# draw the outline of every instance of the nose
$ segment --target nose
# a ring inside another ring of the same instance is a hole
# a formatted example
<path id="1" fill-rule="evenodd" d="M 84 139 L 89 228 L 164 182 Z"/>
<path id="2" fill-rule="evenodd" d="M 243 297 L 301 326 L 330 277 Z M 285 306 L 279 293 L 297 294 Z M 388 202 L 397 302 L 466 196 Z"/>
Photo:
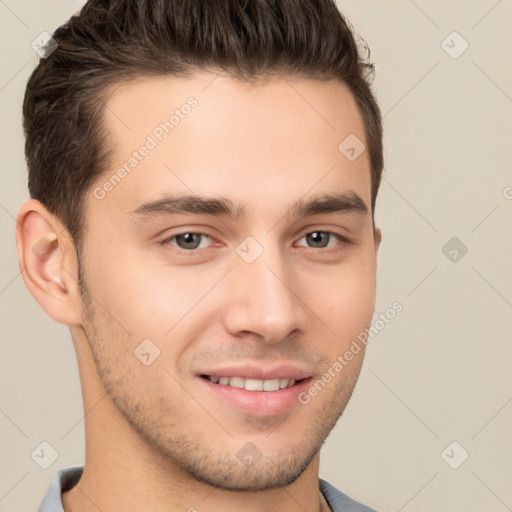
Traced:
<path id="1" fill-rule="evenodd" d="M 269 344 L 275 344 L 305 330 L 307 319 L 307 312 L 301 292 L 299 280 L 293 274 L 293 269 L 285 265 L 280 256 L 271 257 L 266 250 L 254 263 L 248 263 L 239 258 L 234 269 L 230 274 L 227 292 L 227 303 L 223 316 L 223 322 L 226 329 L 232 336 L 241 337 L 251 335 Z"/>

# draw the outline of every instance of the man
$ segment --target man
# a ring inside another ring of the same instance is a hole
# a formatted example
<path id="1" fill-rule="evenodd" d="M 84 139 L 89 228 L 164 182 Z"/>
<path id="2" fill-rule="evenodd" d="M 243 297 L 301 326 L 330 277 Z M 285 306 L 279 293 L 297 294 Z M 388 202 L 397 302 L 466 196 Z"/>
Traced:
<path id="1" fill-rule="evenodd" d="M 24 123 L 31 198 L 19 210 L 17 234 L 19 261 L 27 287 L 48 315 L 70 328 L 79 366 L 85 415 L 86 455 L 84 467 L 65 468 L 57 473 L 39 510 L 43 512 L 222 511 L 370 511 L 319 478 L 319 449 L 347 405 L 363 363 L 364 346 L 343 366 L 337 360 L 371 322 L 375 299 L 376 258 L 381 237 L 373 219 L 383 162 L 381 116 L 369 85 L 367 71 L 348 25 L 331 0 L 284 1 L 90 0 L 79 13 L 52 35 L 55 43 L 29 79 L 24 104 Z"/>

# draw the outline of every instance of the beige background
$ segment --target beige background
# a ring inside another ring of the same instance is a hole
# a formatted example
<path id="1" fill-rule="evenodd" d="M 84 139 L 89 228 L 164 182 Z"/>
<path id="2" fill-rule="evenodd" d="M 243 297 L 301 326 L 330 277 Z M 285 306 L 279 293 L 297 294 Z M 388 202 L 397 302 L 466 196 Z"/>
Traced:
<path id="1" fill-rule="evenodd" d="M 338 4 L 370 46 L 377 71 L 375 85 L 385 118 L 386 173 L 377 208 L 377 221 L 385 235 L 381 249 L 376 317 L 398 300 L 404 309 L 371 341 L 359 383 L 351 403 L 323 449 L 321 476 L 348 494 L 381 511 L 498 512 L 512 509 L 512 371 L 512 227 L 512 112 L 512 1 L 348 0 Z M 84 437 L 80 388 L 74 353 L 67 328 L 47 318 L 25 288 L 17 266 L 14 239 L 14 218 L 27 193 L 21 122 L 21 105 L 25 83 L 38 58 L 29 45 L 41 31 L 51 32 L 82 5 L 78 0 L 0 0 L 2 58 L 0 63 L 1 145 L 0 231 L 2 242 L 0 277 L 1 345 L 0 448 L 2 464 L 0 478 L 0 511 L 36 511 L 54 473 L 62 467 L 83 463 Z M 39 468 L 30 455 L 45 440 L 56 449 L 60 457 L 47 469 Z M 453 263 L 441 249 L 454 236 L 467 246 L 469 252 Z M 457 469 L 452 469 L 440 455 L 453 440 L 460 444 L 445 458 L 455 465 L 465 449 L 470 457 Z M 456 30 L 470 47 L 456 59 L 447 55 L 461 52 L 463 41 L 459 36 L 448 36 Z"/>

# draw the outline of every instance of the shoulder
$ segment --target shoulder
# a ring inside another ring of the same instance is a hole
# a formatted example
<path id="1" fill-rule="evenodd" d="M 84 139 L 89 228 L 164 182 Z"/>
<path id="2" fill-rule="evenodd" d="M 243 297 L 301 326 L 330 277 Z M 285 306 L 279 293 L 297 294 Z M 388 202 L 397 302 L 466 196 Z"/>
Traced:
<path id="1" fill-rule="evenodd" d="M 327 482 L 319 478 L 319 486 L 321 491 L 333 512 L 376 512 L 376 511 L 356 501 L 344 494 Z"/>

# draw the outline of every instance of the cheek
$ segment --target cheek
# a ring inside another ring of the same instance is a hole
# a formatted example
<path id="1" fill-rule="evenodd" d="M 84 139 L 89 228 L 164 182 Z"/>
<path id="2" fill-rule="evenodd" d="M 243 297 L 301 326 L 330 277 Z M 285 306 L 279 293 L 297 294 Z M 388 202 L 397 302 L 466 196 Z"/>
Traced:
<path id="1" fill-rule="evenodd" d="M 337 276 L 331 276 L 331 279 L 325 281 L 324 292 L 316 294 L 314 301 L 315 310 L 320 318 L 329 326 L 338 343 L 338 350 L 341 345 L 349 344 L 371 323 L 375 302 L 375 273 L 371 263 L 362 261 L 357 265 L 347 266 L 344 270 L 341 266 Z"/>
<path id="2" fill-rule="evenodd" d="M 199 291 L 194 282 L 194 277 L 189 275 L 189 279 L 185 279 L 184 273 L 170 273 L 169 269 L 162 265 L 153 266 L 146 262 L 125 255 L 116 259 L 106 256 L 101 260 L 90 266 L 88 282 L 91 286 L 91 292 L 113 316 L 136 328 L 141 322 L 146 325 L 169 329 L 197 300 Z"/>
<path id="3" fill-rule="evenodd" d="M 191 345 L 191 340 L 199 339 L 201 331 L 204 327 L 216 321 L 216 303 L 208 292 L 224 273 L 224 269 L 206 269 L 200 272 L 184 266 L 172 268 L 159 262 L 154 264 L 144 257 L 140 260 L 124 255 L 111 264 L 113 257 L 104 255 L 101 261 L 97 260 L 87 268 L 90 278 L 88 282 L 91 293 L 100 305 L 96 308 L 108 323 L 110 334 L 118 339 L 118 349 L 122 351 L 126 346 L 130 346 L 130 354 L 140 346 L 146 347 L 143 340 L 151 340 L 150 348 L 159 356 L 155 363 L 171 367 Z"/>
<path id="4" fill-rule="evenodd" d="M 106 251 L 99 257 L 90 257 L 86 268 L 88 285 L 93 296 L 101 306 L 131 333 L 133 338 L 163 340 L 170 330 L 180 331 L 194 320 L 197 327 L 209 317 L 215 317 L 218 301 L 211 302 L 213 295 L 206 296 L 227 270 L 221 265 L 204 266 L 196 269 L 187 265 L 171 268 L 161 261 L 150 261 L 149 255 L 126 250 L 112 251 L 116 243 L 106 244 Z M 305 314 L 311 317 L 310 328 L 318 329 L 319 317 L 335 334 L 337 340 L 345 340 L 365 329 L 371 321 L 375 298 L 375 264 L 368 251 L 362 249 L 340 264 L 321 267 L 317 266 L 295 267 L 292 289 L 306 305 Z"/>

